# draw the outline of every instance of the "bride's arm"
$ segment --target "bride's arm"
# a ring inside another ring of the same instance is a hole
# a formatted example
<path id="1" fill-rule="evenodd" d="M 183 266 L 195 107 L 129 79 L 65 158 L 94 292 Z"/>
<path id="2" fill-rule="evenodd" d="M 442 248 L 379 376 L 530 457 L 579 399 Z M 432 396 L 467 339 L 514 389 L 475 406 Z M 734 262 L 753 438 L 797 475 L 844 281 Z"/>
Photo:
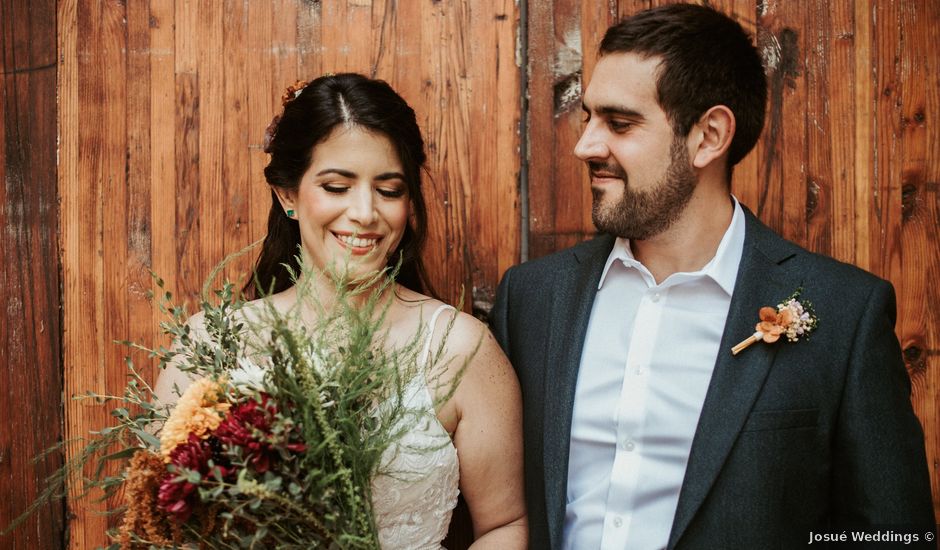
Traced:
<path id="1" fill-rule="evenodd" d="M 447 339 L 447 350 L 458 357 L 471 353 L 479 341 L 480 345 L 467 368 L 453 398 L 459 420 L 453 441 L 457 448 L 460 468 L 460 488 L 468 506 L 473 522 L 475 540 L 472 549 L 526 549 L 528 533 L 524 494 L 521 393 L 516 376 L 504 354 L 486 327 L 474 318 L 461 313 Z M 463 361 L 452 361 L 458 368 Z"/>

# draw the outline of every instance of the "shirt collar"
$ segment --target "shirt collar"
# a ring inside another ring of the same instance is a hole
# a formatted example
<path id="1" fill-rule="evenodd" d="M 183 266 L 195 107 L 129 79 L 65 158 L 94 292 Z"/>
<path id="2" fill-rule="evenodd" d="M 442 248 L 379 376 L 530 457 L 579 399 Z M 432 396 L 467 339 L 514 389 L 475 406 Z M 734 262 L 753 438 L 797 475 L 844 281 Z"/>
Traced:
<path id="1" fill-rule="evenodd" d="M 671 275 L 663 284 L 667 283 L 676 276 L 680 280 L 686 280 L 690 277 L 706 276 L 712 279 L 730 296 L 733 292 L 740 262 L 743 252 L 745 232 L 745 220 L 743 210 L 736 198 L 732 196 L 734 206 L 732 219 L 721 240 L 714 256 L 701 270 L 691 273 L 679 273 Z M 608 257 L 598 285 L 598 290 L 602 287 L 613 263 L 619 260 L 626 267 L 636 269 L 642 273 L 650 274 L 644 265 L 634 258 L 628 239 L 618 237 Z"/>

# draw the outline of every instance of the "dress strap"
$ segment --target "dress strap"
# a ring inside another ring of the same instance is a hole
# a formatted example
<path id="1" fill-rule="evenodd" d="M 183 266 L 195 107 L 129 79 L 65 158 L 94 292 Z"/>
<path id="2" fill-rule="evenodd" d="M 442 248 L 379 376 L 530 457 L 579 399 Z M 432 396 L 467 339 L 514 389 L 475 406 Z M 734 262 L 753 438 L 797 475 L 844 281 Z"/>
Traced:
<path id="1" fill-rule="evenodd" d="M 432 315 L 426 329 L 427 334 L 424 346 L 420 356 L 420 364 L 423 368 L 425 366 L 430 356 L 432 342 L 437 320 L 442 313 L 447 310 L 457 310 L 452 306 L 445 304 L 443 304 L 436 309 Z"/>

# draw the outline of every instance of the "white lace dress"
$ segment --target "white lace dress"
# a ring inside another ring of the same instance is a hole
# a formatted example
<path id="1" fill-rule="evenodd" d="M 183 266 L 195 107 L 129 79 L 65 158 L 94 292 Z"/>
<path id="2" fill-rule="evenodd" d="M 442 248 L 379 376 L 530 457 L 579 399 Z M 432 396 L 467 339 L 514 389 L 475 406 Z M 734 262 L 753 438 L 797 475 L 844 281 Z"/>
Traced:
<path id="1" fill-rule="evenodd" d="M 406 403 L 411 413 L 404 421 L 416 424 L 404 437 L 387 449 L 382 458 L 380 472 L 372 481 L 373 507 L 382 550 L 439 550 L 446 535 L 453 510 L 457 503 L 459 474 L 457 451 L 444 428 L 437 419 L 431 395 L 422 368 L 419 374 L 408 384 L 405 395 Z M 446 305 L 438 308 L 431 317 L 422 354 L 422 363 L 427 363 L 435 324 L 440 314 L 451 307 Z"/>

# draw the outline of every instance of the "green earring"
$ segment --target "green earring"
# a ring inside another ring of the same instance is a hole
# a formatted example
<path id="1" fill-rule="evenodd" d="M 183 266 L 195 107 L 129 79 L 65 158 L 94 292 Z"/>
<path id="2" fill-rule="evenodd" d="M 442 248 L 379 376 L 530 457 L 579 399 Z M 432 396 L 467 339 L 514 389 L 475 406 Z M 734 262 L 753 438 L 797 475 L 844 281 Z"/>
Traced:
<path id="1" fill-rule="evenodd" d="M 294 210 L 292 209 L 288 209 L 286 212 L 287 216 L 290 218 L 294 218 Z"/>

